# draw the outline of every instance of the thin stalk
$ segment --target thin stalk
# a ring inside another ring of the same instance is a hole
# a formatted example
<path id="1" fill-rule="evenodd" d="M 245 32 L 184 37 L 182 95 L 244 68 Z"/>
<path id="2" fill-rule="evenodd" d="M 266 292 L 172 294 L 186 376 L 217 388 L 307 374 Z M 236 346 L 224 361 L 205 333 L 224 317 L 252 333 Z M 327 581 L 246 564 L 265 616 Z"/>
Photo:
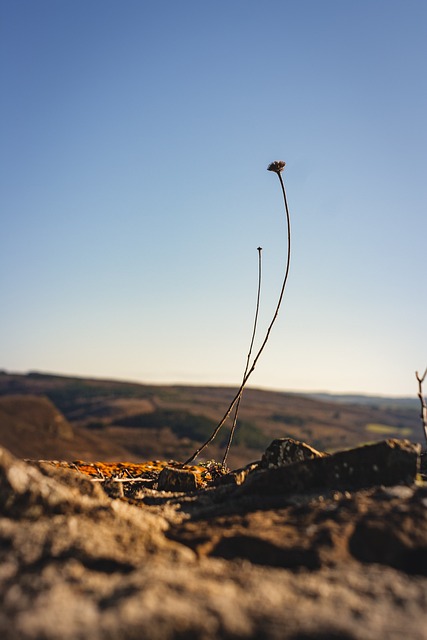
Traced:
<path id="1" fill-rule="evenodd" d="M 184 464 L 190 464 L 214 439 L 230 415 L 236 403 L 241 396 L 244 388 L 246 384 L 253 372 L 270 336 L 271 331 L 278 316 L 289 274 L 291 251 L 291 234 L 290 217 L 285 188 L 281 173 L 280 173 L 284 166 L 284 162 L 276 162 L 269 166 L 269 170 L 277 172 L 283 194 L 286 217 L 288 242 L 287 247 L 287 259 L 284 278 L 277 305 L 272 319 L 268 328 L 263 342 L 241 384 L 237 392 L 223 417 L 207 441 L 200 446 L 195 452 Z M 274 164 L 282 168 L 271 168 Z"/>
<path id="2" fill-rule="evenodd" d="M 248 371 L 254 342 L 255 338 L 258 319 L 260 302 L 261 283 L 262 277 L 262 260 L 261 256 L 262 252 L 262 248 L 258 246 L 258 285 L 257 292 L 256 309 L 250 345 L 243 377 L 244 381 Z M 234 418 L 226 448 L 222 462 L 222 466 L 225 467 L 227 459 L 233 438 L 237 423 L 238 414 L 243 391 L 236 404 Z"/>
<path id="3" fill-rule="evenodd" d="M 427 444 L 427 405 L 424 398 L 423 394 L 422 385 L 426 377 L 427 373 L 427 367 L 422 377 L 418 374 L 417 370 L 415 373 L 418 383 L 418 397 L 420 401 L 421 405 L 421 412 L 420 416 L 422 421 L 425 439 Z"/>

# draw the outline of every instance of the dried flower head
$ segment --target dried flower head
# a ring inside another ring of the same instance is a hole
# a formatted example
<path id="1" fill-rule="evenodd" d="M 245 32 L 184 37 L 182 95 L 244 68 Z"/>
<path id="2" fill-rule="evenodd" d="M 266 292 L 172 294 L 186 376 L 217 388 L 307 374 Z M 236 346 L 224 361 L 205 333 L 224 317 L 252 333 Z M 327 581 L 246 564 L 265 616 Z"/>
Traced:
<path id="1" fill-rule="evenodd" d="M 269 165 L 267 169 L 268 171 L 272 171 L 278 173 L 278 174 L 282 172 L 286 164 L 284 161 L 274 161 Z"/>

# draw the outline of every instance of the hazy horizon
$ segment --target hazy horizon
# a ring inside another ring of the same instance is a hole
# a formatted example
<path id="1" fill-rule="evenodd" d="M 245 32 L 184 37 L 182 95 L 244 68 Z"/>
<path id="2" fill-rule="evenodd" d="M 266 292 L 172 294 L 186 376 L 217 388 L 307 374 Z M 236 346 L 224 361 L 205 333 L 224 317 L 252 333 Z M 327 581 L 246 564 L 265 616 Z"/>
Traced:
<path id="1" fill-rule="evenodd" d="M 0 374 L 25 376 L 32 375 L 48 376 L 70 378 L 78 378 L 97 381 L 126 383 L 133 384 L 139 384 L 149 386 L 182 386 L 206 388 L 220 388 L 239 389 L 239 384 L 206 383 L 196 382 L 190 380 L 186 381 L 161 381 L 123 378 L 119 377 L 107 377 L 100 375 L 85 375 L 63 372 L 56 372 L 31 369 L 24 371 L 14 371 L 8 370 L 0 366 Z M 248 383 L 245 389 L 257 390 L 275 393 L 280 393 L 317 395 L 344 396 L 383 398 L 388 399 L 413 399 L 418 402 L 417 392 L 408 395 L 372 393 L 366 393 L 354 391 L 338 391 L 323 389 L 305 389 L 307 390 L 267 387 L 260 385 L 255 385 Z"/>

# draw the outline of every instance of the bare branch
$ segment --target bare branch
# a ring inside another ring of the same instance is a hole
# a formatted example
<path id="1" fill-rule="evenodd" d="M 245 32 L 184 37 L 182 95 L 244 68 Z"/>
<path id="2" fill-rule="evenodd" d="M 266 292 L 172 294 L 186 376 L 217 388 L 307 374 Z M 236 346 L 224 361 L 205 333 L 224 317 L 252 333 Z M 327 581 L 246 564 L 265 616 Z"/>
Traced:
<path id="1" fill-rule="evenodd" d="M 427 375 L 427 367 L 422 376 L 419 375 L 418 371 L 415 372 L 415 375 L 418 382 L 418 397 L 420 401 L 421 405 L 421 412 L 420 416 L 423 426 L 425 439 L 427 445 L 427 405 L 423 395 L 422 385 Z"/>

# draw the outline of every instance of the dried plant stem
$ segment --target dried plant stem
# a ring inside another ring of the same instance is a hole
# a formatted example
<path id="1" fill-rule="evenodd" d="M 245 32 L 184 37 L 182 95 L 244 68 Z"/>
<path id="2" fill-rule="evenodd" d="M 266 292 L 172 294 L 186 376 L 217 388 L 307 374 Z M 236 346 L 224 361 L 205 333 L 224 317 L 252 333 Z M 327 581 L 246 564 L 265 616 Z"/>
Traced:
<path id="1" fill-rule="evenodd" d="M 262 274 L 262 248 L 258 246 L 258 283 L 255 315 L 250 345 L 247 357 L 246 364 L 243 376 L 244 381 L 248 371 L 254 342 L 256 333 L 259 311 Z M 223 468 L 226 464 L 226 462 L 236 428 L 241 399 L 243 394 L 243 390 L 242 388 L 240 396 L 237 401 L 235 408 L 235 412 L 231 429 L 225 452 L 223 457 L 222 464 Z"/>
<path id="2" fill-rule="evenodd" d="M 427 445 L 427 405 L 423 395 L 422 385 L 426 377 L 427 373 L 427 367 L 422 377 L 416 370 L 415 374 L 418 382 L 418 397 L 420 401 L 421 405 L 421 412 L 420 416 L 422 421 L 426 443 Z"/>
<path id="3" fill-rule="evenodd" d="M 272 319 L 266 333 L 264 340 L 244 378 L 239 389 L 230 404 L 225 414 L 207 441 L 202 445 L 195 452 L 184 464 L 190 464 L 214 439 L 230 415 L 234 407 L 241 397 L 243 390 L 248 380 L 253 372 L 270 336 L 271 331 L 278 316 L 289 274 L 291 251 L 291 234 L 290 217 L 285 188 L 283 180 L 280 171 L 276 171 L 279 179 L 283 195 L 286 215 L 288 244 L 287 247 L 287 259 L 284 278 L 277 305 Z"/>
<path id="4" fill-rule="evenodd" d="M 109 481 L 112 483 L 119 483 L 123 484 L 125 483 L 129 484 L 144 483 L 148 483 L 153 482 L 153 478 L 90 478 L 90 482 L 102 482 L 104 483 Z"/>

